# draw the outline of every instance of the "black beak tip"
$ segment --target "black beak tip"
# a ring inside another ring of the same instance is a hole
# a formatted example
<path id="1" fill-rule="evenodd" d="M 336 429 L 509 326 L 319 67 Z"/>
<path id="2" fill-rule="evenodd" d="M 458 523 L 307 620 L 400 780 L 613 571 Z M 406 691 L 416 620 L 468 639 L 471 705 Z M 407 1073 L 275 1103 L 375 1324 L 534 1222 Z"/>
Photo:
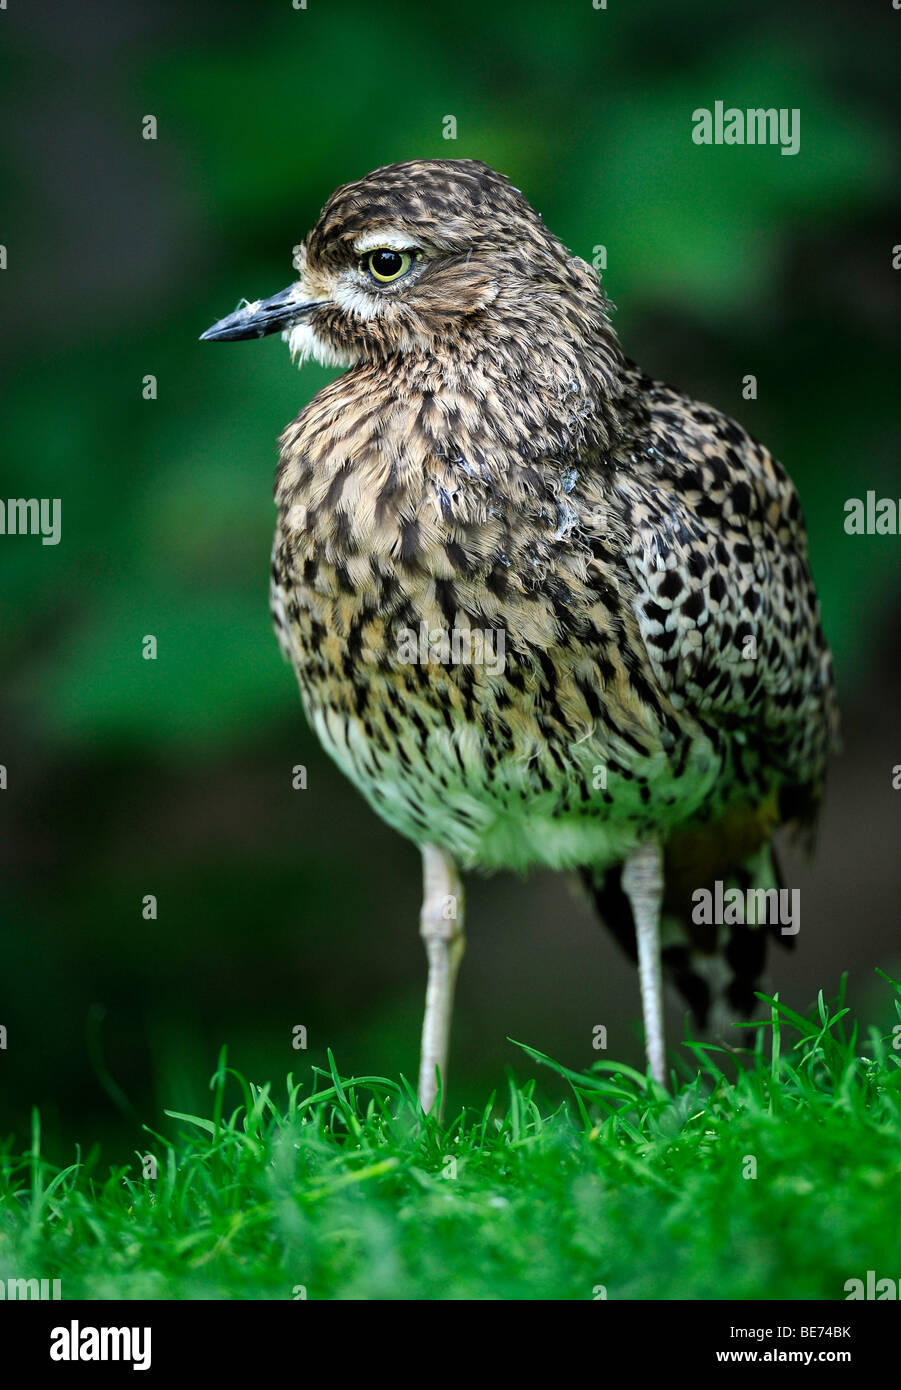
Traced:
<path id="1" fill-rule="evenodd" d="M 268 299 L 245 304 L 233 313 L 218 321 L 200 335 L 199 341 L 237 341 L 261 338 L 288 328 L 314 310 L 320 307 L 323 301 L 297 301 L 295 284 Z"/>
<path id="2" fill-rule="evenodd" d="M 242 309 L 218 321 L 205 330 L 200 336 L 199 341 L 233 341 L 262 335 L 261 329 L 252 320 L 249 314 Z"/>
<path id="3" fill-rule="evenodd" d="M 223 321 L 220 320 L 209 327 L 200 335 L 198 341 L 216 341 L 221 340 Z"/>

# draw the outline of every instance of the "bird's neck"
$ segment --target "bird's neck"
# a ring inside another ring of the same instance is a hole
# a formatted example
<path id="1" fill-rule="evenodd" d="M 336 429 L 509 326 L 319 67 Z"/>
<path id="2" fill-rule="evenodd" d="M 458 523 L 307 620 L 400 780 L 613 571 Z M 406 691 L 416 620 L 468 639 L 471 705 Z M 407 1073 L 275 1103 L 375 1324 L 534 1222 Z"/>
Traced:
<path id="1" fill-rule="evenodd" d="M 399 507 L 433 491 L 454 493 L 458 486 L 473 496 L 510 486 L 540 489 L 547 470 L 564 477 L 567 469 L 600 466 L 625 448 L 636 429 L 636 370 L 623 356 L 612 329 L 578 339 L 559 330 L 531 340 L 501 326 L 482 342 L 475 337 L 427 355 L 404 353 L 355 366 L 318 393 L 281 437 L 282 454 L 275 494 L 281 507 L 304 497 L 329 508 L 352 478 L 355 495 L 374 494 Z"/>
<path id="2" fill-rule="evenodd" d="M 367 390 L 377 381 L 381 392 L 417 411 L 424 427 L 433 433 L 437 452 L 456 447 L 464 455 L 466 444 L 486 458 L 529 460 L 570 455 L 581 457 L 607 452 L 629 435 L 632 423 L 632 374 L 612 329 L 604 322 L 592 334 L 569 332 L 560 324 L 534 325 L 529 333 L 499 323 L 470 339 L 423 356 L 399 355 L 365 375 Z"/>

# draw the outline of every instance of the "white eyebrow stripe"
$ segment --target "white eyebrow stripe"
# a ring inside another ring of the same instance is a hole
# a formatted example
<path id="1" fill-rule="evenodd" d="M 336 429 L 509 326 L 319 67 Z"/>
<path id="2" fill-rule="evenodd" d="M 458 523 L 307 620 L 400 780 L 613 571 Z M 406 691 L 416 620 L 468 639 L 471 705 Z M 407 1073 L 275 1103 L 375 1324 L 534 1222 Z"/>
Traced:
<path id="1" fill-rule="evenodd" d="M 410 233 L 388 228 L 386 229 L 369 231 L 357 238 L 353 244 L 355 254 L 361 255 L 370 250 L 385 248 L 403 251 L 411 251 L 419 249 L 415 242 L 411 241 Z"/>

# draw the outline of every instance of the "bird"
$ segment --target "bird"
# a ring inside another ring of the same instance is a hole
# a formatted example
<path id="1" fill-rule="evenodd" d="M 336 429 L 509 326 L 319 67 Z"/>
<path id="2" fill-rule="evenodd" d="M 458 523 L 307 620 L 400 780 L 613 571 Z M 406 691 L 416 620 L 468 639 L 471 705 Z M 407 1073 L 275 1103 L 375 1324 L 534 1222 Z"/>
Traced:
<path id="1" fill-rule="evenodd" d="M 648 1077 L 666 1088 L 663 981 L 673 984 L 700 1028 L 722 1030 L 754 1015 L 769 937 L 793 945 L 768 910 L 784 886 L 772 841 L 781 826 L 811 840 L 838 731 L 836 695 L 797 490 L 769 451 L 729 417 L 646 374 L 621 348 L 599 272 L 562 243 L 509 178 L 476 159 L 415 159 L 384 166 L 336 189 L 292 258 L 296 276 L 286 291 L 241 305 L 201 335 L 205 341 L 242 341 L 280 332 L 294 359 L 343 369 L 282 432 L 274 492 L 278 515 L 271 563 L 271 608 L 279 642 L 296 675 L 308 721 L 329 754 L 383 819 L 420 848 L 424 875 L 420 925 L 428 971 L 417 1094 L 423 1111 L 444 1115 L 454 989 L 464 948 L 464 872 L 544 868 L 581 874 L 603 922 L 638 967 Z M 718 885 L 758 905 L 711 922 L 697 902 Z"/>

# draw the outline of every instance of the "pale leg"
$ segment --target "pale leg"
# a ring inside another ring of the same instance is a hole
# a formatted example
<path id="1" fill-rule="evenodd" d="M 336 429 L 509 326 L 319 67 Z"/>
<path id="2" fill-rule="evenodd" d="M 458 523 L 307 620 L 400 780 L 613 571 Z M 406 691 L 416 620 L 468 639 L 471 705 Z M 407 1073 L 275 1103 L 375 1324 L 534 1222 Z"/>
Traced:
<path id="1" fill-rule="evenodd" d="M 656 842 L 648 842 L 634 851 L 624 865 L 621 882 L 623 890 L 629 899 L 636 931 L 640 987 L 645 1028 L 647 1057 L 652 1077 L 665 1086 L 664 1034 L 660 929 L 660 921 L 664 884 L 662 850 Z"/>
<path id="2" fill-rule="evenodd" d="M 437 1092 L 436 1070 L 441 1076 L 441 1099 L 439 1118 L 443 1115 L 446 1092 L 449 1043 L 454 990 L 457 974 L 464 950 L 464 890 L 455 862 L 446 852 L 433 845 L 426 844 L 421 847 L 423 863 L 423 899 L 420 922 L 420 929 L 428 958 L 428 978 L 423 1027 L 419 1083 L 419 1101 L 427 1114 L 433 1107 Z"/>

